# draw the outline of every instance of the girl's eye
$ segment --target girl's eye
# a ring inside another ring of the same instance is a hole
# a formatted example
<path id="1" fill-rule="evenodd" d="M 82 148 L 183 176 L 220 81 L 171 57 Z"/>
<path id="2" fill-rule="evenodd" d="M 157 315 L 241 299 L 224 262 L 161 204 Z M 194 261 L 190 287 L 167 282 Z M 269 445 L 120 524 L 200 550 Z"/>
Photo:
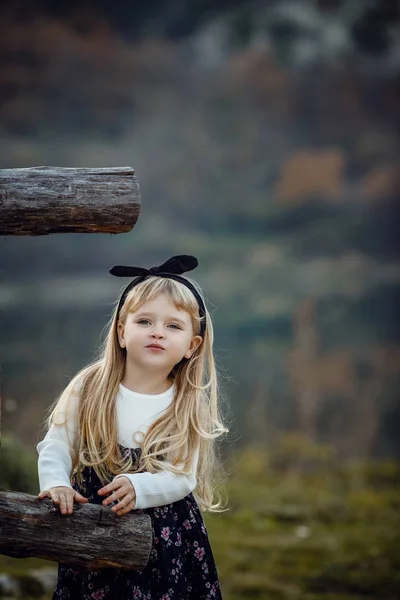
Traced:
<path id="1" fill-rule="evenodd" d="M 150 320 L 146 319 L 139 319 L 137 322 L 138 324 L 142 324 L 147 325 L 145 324 L 150 324 Z M 177 324 L 171 323 L 173 324 L 169 324 L 169 327 L 177 329 L 182 329 Z"/>

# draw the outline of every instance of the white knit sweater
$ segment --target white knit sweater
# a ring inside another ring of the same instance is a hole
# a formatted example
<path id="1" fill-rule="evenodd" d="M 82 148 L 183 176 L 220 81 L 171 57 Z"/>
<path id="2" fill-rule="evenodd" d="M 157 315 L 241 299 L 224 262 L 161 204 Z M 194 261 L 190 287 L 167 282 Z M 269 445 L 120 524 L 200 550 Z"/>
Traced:
<path id="1" fill-rule="evenodd" d="M 72 488 L 69 475 L 71 470 L 74 444 L 76 440 L 78 400 L 77 394 L 69 404 L 70 408 L 64 417 L 66 421 L 65 425 L 52 425 L 44 438 L 37 446 L 38 456 L 38 468 L 40 491 L 59 486 L 67 486 Z M 165 392 L 154 395 L 150 395 L 134 392 L 121 385 L 117 397 L 117 427 L 118 443 L 125 447 L 134 448 L 141 446 L 132 438 L 136 431 L 145 434 L 148 428 L 169 405 L 173 398 L 175 390 L 174 385 Z M 190 475 L 176 474 L 166 470 L 156 473 L 119 474 L 115 478 L 125 476 L 129 478 L 135 488 L 136 496 L 135 510 L 165 505 L 174 502 L 183 498 L 196 488 L 196 474 L 199 452 L 198 447 L 192 458 Z M 182 464 L 175 468 L 183 468 Z M 138 433 L 139 439 L 143 439 Z"/>

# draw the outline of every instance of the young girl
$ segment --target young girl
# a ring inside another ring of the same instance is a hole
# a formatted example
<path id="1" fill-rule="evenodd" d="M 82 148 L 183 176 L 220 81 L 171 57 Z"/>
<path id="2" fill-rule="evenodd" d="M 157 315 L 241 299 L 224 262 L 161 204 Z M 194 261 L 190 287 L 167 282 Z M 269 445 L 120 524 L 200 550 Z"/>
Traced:
<path id="1" fill-rule="evenodd" d="M 149 562 L 143 571 L 112 569 L 88 570 L 59 563 L 57 585 L 52 599 L 152 600 L 221 599 L 221 592 L 217 571 L 204 522 L 200 510 L 222 512 L 221 501 L 212 503 L 216 461 L 215 439 L 229 431 L 222 423 L 219 408 L 216 373 L 213 356 L 213 332 L 211 320 L 197 285 L 181 275 L 197 266 L 196 257 L 183 255 L 173 257 L 159 267 L 148 269 L 132 267 L 113 267 L 112 275 L 136 277 L 124 290 L 115 309 L 100 358 L 77 374 L 50 409 L 47 434 L 37 446 L 40 490 L 38 498 L 49 497 L 60 506 L 61 514 L 73 513 L 73 502 L 90 502 L 109 506 L 120 517 L 132 510 L 149 513 L 152 523 L 153 539 Z"/>

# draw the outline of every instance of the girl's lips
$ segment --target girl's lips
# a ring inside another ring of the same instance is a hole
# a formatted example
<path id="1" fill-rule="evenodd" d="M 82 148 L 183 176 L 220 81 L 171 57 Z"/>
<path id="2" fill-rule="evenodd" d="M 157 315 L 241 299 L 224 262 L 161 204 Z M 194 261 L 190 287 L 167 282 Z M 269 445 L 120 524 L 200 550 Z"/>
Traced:
<path id="1" fill-rule="evenodd" d="M 149 345 L 145 347 L 152 350 L 156 350 L 160 351 L 165 349 L 164 348 L 160 346 L 156 345 Z"/>

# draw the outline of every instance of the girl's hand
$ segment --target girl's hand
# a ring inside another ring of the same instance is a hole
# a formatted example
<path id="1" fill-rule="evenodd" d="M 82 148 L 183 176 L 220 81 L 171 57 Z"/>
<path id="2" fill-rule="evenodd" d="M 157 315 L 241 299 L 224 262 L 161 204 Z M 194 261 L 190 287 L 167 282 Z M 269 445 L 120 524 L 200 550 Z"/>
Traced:
<path id="1" fill-rule="evenodd" d="M 115 479 L 109 484 L 98 490 L 98 495 L 103 495 L 115 490 L 113 494 L 107 498 L 101 503 L 106 506 L 116 500 L 120 500 L 118 504 L 112 507 L 112 511 L 117 513 L 119 516 L 127 513 L 134 509 L 136 501 L 136 494 L 134 486 L 127 477 L 122 476 Z"/>
<path id="2" fill-rule="evenodd" d="M 66 486 L 59 486 L 57 487 L 51 488 L 48 490 L 44 490 L 39 493 L 37 497 L 40 499 L 46 497 L 50 497 L 53 501 L 55 503 L 60 505 L 60 512 L 63 514 L 71 514 L 73 511 L 73 504 L 74 500 L 81 503 L 87 503 L 88 499 L 83 496 L 78 492 L 71 488 Z"/>

